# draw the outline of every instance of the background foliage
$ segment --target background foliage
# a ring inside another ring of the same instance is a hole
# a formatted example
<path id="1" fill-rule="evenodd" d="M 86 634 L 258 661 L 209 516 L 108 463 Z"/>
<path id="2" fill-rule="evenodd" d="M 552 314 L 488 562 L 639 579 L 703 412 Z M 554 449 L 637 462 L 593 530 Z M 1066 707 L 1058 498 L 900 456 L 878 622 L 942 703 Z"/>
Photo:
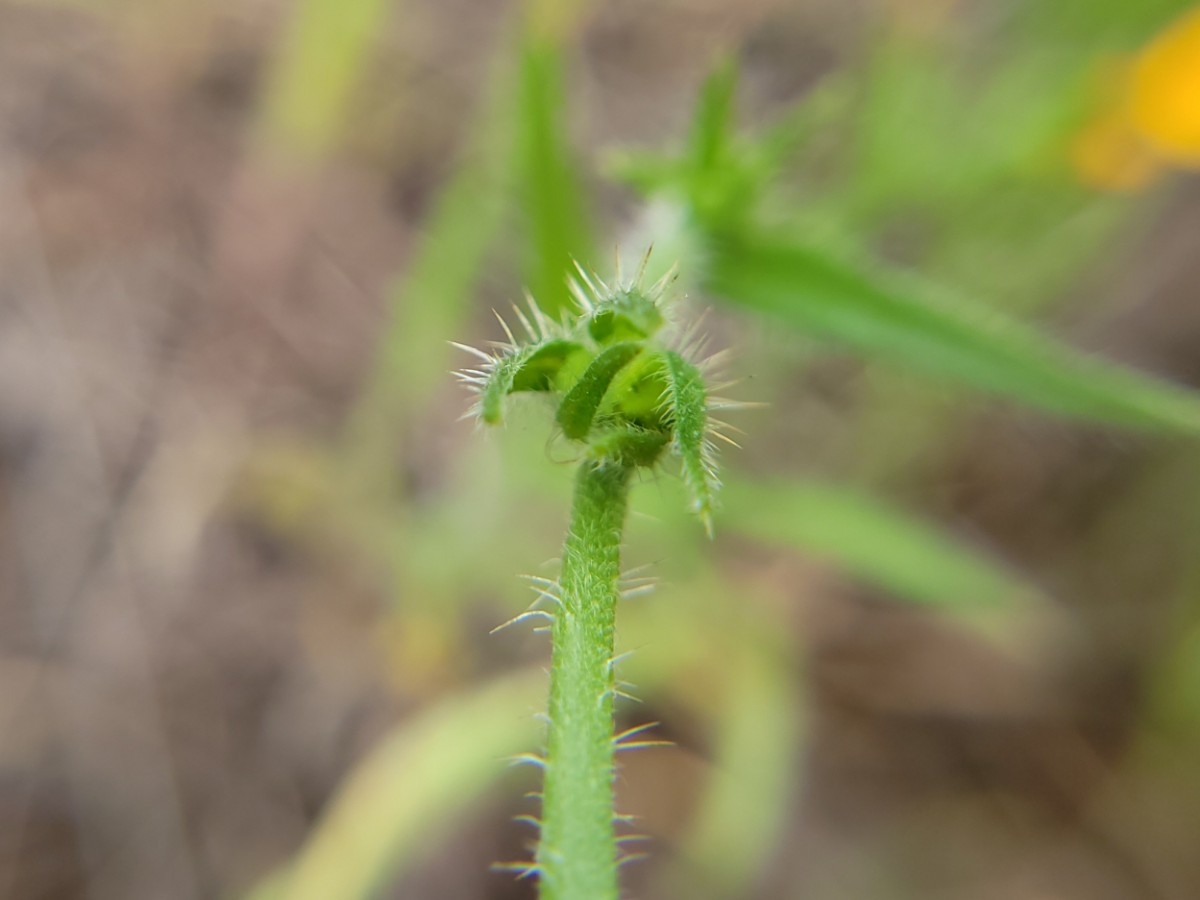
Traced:
<path id="1" fill-rule="evenodd" d="M 648 859 L 624 870 L 630 897 L 1194 897 L 1200 889 L 1194 839 L 1200 832 L 1200 576 L 1197 258 L 1200 28 L 1188 2 L 1040 1 L 587 4 L 313 0 L 260 4 L 13 1 L 0 4 L 0 257 L 0 611 L 4 614 L 0 893 L 17 897 L 521 897 L 533 889 L 489 864 L 526 857 L 529 775 L 503 760 L 537 746 L 546 644 L 520 627 L 488 634 L 530 600 L 514 571 L 552 576 L 572 466 L 518 404 L 504 433 L 483 441 L 458 419 L 470 401 L 452 384 L 453 340 L 499 339 L 493 318 L 529 289 L 546 309 L 567 307 L 563 274 L 573 258 L 611 274 L 615 253 L 631 268 L 652 243 L 651 268 L 680 263 L 679 290 L 729 354 L 730 394 L 763 405 L 736 415 L 743 448 L 722 453 L 727 475 L 712 544 L 686 519 L 679 480 L 664 476 L 635 486 L 629 562 L 659 577 L 657 591 L 622 606 L 617 626 L 637 704 L 619 709 L 623 727 L 654 721 L 673 744 L 624 755 L 618 801 L 648 837 Z"/>

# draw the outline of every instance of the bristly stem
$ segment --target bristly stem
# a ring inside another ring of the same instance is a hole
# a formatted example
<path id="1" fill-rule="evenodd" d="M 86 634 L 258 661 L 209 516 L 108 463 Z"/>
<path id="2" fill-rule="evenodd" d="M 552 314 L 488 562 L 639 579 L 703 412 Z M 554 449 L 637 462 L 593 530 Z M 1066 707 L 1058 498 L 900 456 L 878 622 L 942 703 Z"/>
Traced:
<path id="1" fill-rule="evenodd" d="M 542 831 L 537 857 L 542 900 L 614 900 L 618 897 L 613 809 L 613 676 L 614 630 L 622 534 L 631 472 L 630 466 L 612 460 L 583 462 L 577 475 L 570 523 L 563 554 L 560 603 L 552 629 L 552 652 L 547 763 L 543 790 Z"/>
<path id="2" fill-rule="evenodd" d="M 733 407 L 732 402 L 710 397 L 703 377 L 713 360 L 695 361 L 700 346 L 687 338 L 670 345 L 659 336 L 669 326 L 662 301 L 671 273 L 648 288 L 642 285 L 646 259 L 634 280 L 611 287 L 581 268 L 569 288 L 580 309 L 576 318 L 551 319 L 529 297 L 528 310 L 515 309 L 523 340 L 501 319 L 507 341 L 491 352 L 457 344 L 477 362 L 456 375 L 476 391 L 475 415 L 486 425 L 501 424 L 510 395 L 542 395 L 555 401 L 558 433 L 582 449 L 559 585 L 540 594 L 554 600 L 548 746 L 545 767 L 540 841 L 534 864 L 517 864 L 522 874 L 538 874 L 540 900 L 617 900 L 618 890 L 613 801 L 614 630 L 622 531 L 633 470 L 656 468 L 667 456 L 679 458 L 694 508 L 709 531 L 718 482 L 713 438 L 723 438 L 708 410 Z M 545 609 L 532 609 L 515 620 L 552 614 Z"/>

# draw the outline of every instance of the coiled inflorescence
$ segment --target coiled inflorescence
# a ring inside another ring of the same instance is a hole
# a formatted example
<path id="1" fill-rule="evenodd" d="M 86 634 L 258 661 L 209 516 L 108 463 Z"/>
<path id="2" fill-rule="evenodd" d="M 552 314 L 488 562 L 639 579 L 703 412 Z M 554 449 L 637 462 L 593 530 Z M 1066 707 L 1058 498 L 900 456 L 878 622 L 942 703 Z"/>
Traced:
<path id="1" fill-rule="evenodd" d="M 570 319 L 554 320 L 541 311 L 532 297 L 527 297 L 527 310 L 513 307 L 525 338 L 517 338 L 507 323 L 498 315 L 508 341 L 494 344 L 490 352 L 460 344 L 454 345 L 480 358 L 480 366 L 455 373 L 479 395 L 471 413 L 486 425 L 500 424 L 509 394 L 531 391 L 553 397 L 557 403 L 556 424 L 566 438 L 586 446 L 593 459 L 633 467 L 653 467 L 670 454 L 678 458 L 694 509 L 709 533 L 718 479 L 713 438 L 734 443 L 718 429 L 724 424 L 712 419 L 710 412 L 735 404 L 709 396 L 703 375 L 717 357 L 694 363 L 704 348 L 684 337 L 669 345 L 662 336 L 670 333 L 664 300 L 673 272 L 647 288 L 642 285 L 644 265 L 632 282 L 611 287 L 579 266 L 570 287 L 580 312 Z"/>

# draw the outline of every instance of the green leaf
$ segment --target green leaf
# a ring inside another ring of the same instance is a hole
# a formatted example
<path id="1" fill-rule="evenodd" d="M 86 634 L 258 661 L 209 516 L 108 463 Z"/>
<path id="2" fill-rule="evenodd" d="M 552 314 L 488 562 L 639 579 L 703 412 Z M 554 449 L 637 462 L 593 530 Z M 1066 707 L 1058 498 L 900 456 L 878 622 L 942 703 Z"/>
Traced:
<path id="1" fill-rule="evenodd" d="M 1034 589 L 980 554 L 946 536 L 920 520 L 848 488 L 809 482 L 774 483 L 767 485 L 736 482 L 725 486 L 722 522 L 729 528 L 770 544 L 796 547 L 844 566 L 850 572 L 901 597 L 931 606 L 961 611 L 975 608 L 999 610 L 1038 595 Z"/>
<path id="2" fill-rule="evenodd" d="M 641 353 L 641 346 L 635 343 L 620 343 L 612 346 L 599 353 L 562 400 L 557 415 L 557 420 L 566 436 L 574 440 L 582 440 L 587 437 L 598 409 L 610 384 L 617 373 Z"/>
<path id="3" fill-rule="evenodd" d="M 896 273 L 869 272 L 810 247 L 766 237 L 726 236 L 712 240 L 708 287 L 714 292 L 814 334 L 836 340 L 860 352 L 890 358 L 925 371 L 987 389 L 1054 412 L 1130 426 L 1200 435 L 1200 397 L 1187 390 L 1071 349 L 1002 314 L 962 302 L 951 303 Z"/>
<path id="4" fill-rule="evenodd" d="M 663 410 L 670 416 L 673 428 L 673 450 L 681 458 L 683 478 L 692 499 L 693 511 L 697 514 L 708 533 L 712 535 L 712 515 L 716 493 L 720 485 L 715 464 L 713 448 L 707 434 L 707 394 L 702 375 L 696 367 L 674 351 L 666 351 L 662 355 L 666 386 L 663 399 Z"/>

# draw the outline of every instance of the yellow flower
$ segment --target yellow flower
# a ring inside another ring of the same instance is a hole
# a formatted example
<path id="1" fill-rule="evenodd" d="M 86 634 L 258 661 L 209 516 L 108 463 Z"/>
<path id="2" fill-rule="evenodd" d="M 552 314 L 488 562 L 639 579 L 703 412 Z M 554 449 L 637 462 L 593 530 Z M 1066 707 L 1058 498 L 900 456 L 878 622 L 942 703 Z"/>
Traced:
<path id="1" fill-rule="evenodd" d="M 1200 166 L 1200 8 L 1195 8 L 1176 21 L 1149 44 L 1138 57 L 1132 70 L 1128 104 L 1130 123 L 1157 155 L 1164 160 L 1183 166 Z"/>
<path id="2" fill-rule="evenodd" d="M 1103 79 L 1107 85 L 1098 92 L 1104 99 L 1099 109 L 1073 138 L 1070 148 L 1070 162 L 1077 176 L 1089 186 L 1110 190 L 1135 191 L 1147 186 L 1159 172 L 1160 164 L 1145 142 L 1130 124 L 1126 99 L 1127 66 L 1123 66 Z"/>
<path id="3" fill-rule="evenodd" d="M 1079 178 L 1093 186 L 1117 190 L 1136 190 L 1148 184 L 1163 166 L 1200 167 L 1200 6 L 1171 23 L 1110 79 L 1106 103 L 1075 137 L 1070 150 L 1071 162 Z"/>

